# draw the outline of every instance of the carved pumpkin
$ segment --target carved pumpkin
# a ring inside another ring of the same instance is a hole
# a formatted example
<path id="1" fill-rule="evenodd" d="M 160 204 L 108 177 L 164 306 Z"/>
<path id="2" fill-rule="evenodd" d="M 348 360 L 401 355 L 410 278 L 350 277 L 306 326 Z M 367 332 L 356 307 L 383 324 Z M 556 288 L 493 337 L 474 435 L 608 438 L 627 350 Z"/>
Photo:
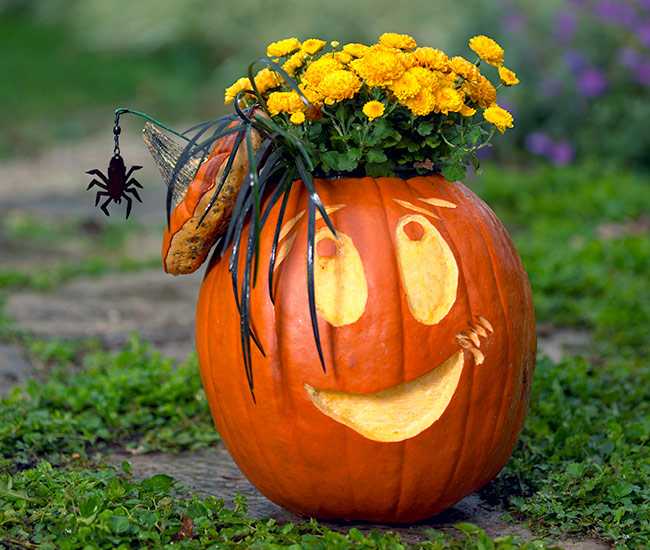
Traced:
<path id="1" fill-rule="evenodd" d="M 321 365 L 312 331 L 307 295 L 306 266 L 308 194 L 302 185 L 293 185 L 283 220 L 274 270 L 274 304 L 270 299 L 267 277 L 259 276 L 250 298 L 250 325 L 265 354 L 253 347 L 252 356 L 256 403 L 253 399 L 243 365 L 239 312 L 233 295 L 228 253 L 221 261 L 213 260 L 206 273 L 197 308 L 197 344 L 202 380 L 216 426 L 239 469 L 270 499 L 299 515 L 392 522 L 415 521 L 438 513 L 480 488 L 498 473 L 511 455 L 525 418 L 535 358 L 535 330 L 530 287 L 518 255 L 503 226 L 488 207 L 461 183 L 449 184 L 440 176 L 400 178 L 347 178 L 314 181 L 337 234 L 335 238 L 322 219 L 317 219 L 315 241 L 315 298 L 325 370 Z M 260 234 L 260 274 L 266 273 L 279 209 L 277 203 Z"/>

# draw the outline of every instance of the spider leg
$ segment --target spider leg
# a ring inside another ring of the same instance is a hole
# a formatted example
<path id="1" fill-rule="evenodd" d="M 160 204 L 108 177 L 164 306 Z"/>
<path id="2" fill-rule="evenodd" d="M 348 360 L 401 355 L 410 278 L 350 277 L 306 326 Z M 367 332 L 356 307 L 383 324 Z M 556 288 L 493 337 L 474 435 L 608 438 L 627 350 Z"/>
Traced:
<path id="1" fill-rule="evenodd" d="M 136 190 L 132 188 L 127 188 L 126 190 L 125 188 L 125 193 L 127 192 L 133 194 L 138 201 L 141 202 L 143 202 L 142 201 Z M 125 197 L 126 199 L 126 195 L 124 195 Z"/>
<path id="2" fill-rule="evenodd" d="M 123 195 L 123 197 L 127 203 L 126 218 L 124 219 L 128 219 L 129 216 L 131 211 L 132 205 L 132 199 L 129 197 L 125 195 Z"/>
<path id="3" fill-rule="evenodd" d="M 107 178 L 101 171 L 97 169 L 96 169 L 91 170 L 86 172 L 88 174 L 99 176 L 104 182 L 104 183 L 108 184 L 109 182 Z"/>
<path id="4" fill-rule="evenodd" d="M 104 191 L 101 191 L 96 194 L 95 207 L 97 206 L 102 196 L 106 196 L 110 197 L 110 195 L 109 193 Z"/>
<path id="5" fill-rule="evenodd" d="M 137 187 L 142 189 L 144 187 L 134 178 L 130 178 L 132 179 L 128 180 L 127 185 L 126 183 L 127 186 L 134 185 Z M 128 179 L 128 174 L 127 177 Z"/>
<path id="6" fill-rule="evenodd" d="M 93 179 L 87 188 L 88 191 L 93 185 L 96 185 L 104 189 L 107 189 L 107 185 L 105 185 L 97 180 L 98 179 Z"/>
<path id="7" fill-rule="evenodd" d="M 134 170 L 138 170 L 142 168 L 142 166 L 132 166 L 126 174 L 124 178 L 126 180 L 129 178 Z"/>
<path id="8" fill-rule="evenodd" d="M 101 205 L 102 212 L 103 211 L 107 216 L 111 216 L 110 215 L 106 207 L 111 201 L 112 199 L 109 194 L 109 198 Z M 108 196 L 108 193 L 106 193 L 107 194 Z"/>

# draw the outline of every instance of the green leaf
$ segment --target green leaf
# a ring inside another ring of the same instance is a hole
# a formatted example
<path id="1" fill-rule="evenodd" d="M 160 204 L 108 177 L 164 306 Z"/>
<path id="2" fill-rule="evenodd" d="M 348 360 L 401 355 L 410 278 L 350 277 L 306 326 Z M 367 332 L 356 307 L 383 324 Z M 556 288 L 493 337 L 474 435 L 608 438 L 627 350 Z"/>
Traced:
<path id="1" fill-rule="evenodd" d="M 328 151 L 320 156 L 321 161 L 323 166 L 326 171 L 337 171 L 338 169 L 339 157 L 339 153 L 332 151 Z"/>
<path id="2" fill-rule="evenodd" d="M 123 516 L 119 516 L 113 515 L 110 519 L 110 526 L 112 530 L 115 534 L 124 534 L 129 530 L 130 526 L 130 522 L 128 518 Z"/>
<path id="3" fill-rule="evenodd" d="M 431 122 L 427 121 L 423 121 L 418 124 L 417 131 L 417 133 L 422 136 L 429 136 L 432 132 L 434 128 L 434 124 Z"/>
<path id="4" fill-rule="evenodd" d="M 373 164 L 387 162 L 387 157 L 383 150 L 379 148 L 372 148 L 366 152 L 365 156 L 366 162 Z"/>
<path id="5" fill-rule="evenodd" d="M 441 173 L 447 181 L 452 182 L 459 181 L 463 179 L 466 173 L 466 168 L 459 164 L 447 164 L 442 168 Z"/>

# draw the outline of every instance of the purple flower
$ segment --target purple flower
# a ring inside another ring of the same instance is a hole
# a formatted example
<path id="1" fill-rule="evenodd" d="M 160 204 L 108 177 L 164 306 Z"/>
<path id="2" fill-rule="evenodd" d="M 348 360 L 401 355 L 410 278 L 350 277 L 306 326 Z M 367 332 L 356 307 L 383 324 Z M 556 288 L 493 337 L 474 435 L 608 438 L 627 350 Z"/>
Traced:
<path id="1" fill-rule="evenodd" d="M 644 10 L 650 10 L 650 0 L 637 0 L 637 3 L 640 8 Z"/>
<path id="2" fill-rule="evenodd" d="M 557 40 L 563 43 L 569 43 L 577 30 L 578 26 L 575 16 L 570 11 L 562 11 L 556 15 L 555 30 L 555 36 Z"/>
<path id="3" fill-rule="evenodd" d="M 503 19 L 503 25 L 509 32 L 517 33 L 521 31 L 526 27 L 527 23 L 525 16 L 522 14 L 514 11 L 505 15 Z"/>
<path id="4" fill-rule="evenodd" d="M 602 21 L 607 24 L 612 24 L 617 23 L 622 24 L 628 27 L 632 27 L 636 24 L 637 16 L 635 10 L 625 3 L 620 0 L 602 0 L 596 4 L 594 11 L 596 16 Z"/>
<path id="5" fill-rule="evenodd" d="M 547 155 L 551 163 L 557 166 L 561 166 L 569 164 L 572 162 L 575 156 L 575 149 L 571 142 L 567 140 L 562 140 L 555 143 L 550 151 Z"/>
<path id="6" fill-rule="evenodd" d="M 591 66 L 584 69 L 578 73 L 577 82 L 577 88 L 581 94 L 587 97 L 597 97 L 602 95 L 606 92 L 608 84 L 606 77 L 602 70 L 594 66 Z"/>
<path id="7" fill-rule="evenodd" d="M 626 68 L 634 70 L 637 66 L 642 60 L 642 56 L 636 49 L 629 47 L 623 47 L 618 50 L 617 55 L 618 61 Z"/>
<path id="8" fill-rule="evenodd" d="M 650 61 L 646 59 L 641 59 L 637 65 L 634 69 L 634 74 L 637 81 L 645 86 L 650 87 Z"/>
<path id="9" fill-rule="evenodd" d="M 583 51 L 575 49 L 571 49 L 566 52 L 563 59 L 565 66 L 569 69 L 574 72 L 579 71 L 583 69 L 587 66 L 587 60 L 585 55 Z"/>
<path id="10" fill-rule="evenodd" d="M 546 157 L 552 164 L 559 166 L 571 163 L 575 156 L 575 149 L 571 142 L 567 140 L 554 141 L 551 137 L 546 134 L 539 132 L 529 134 L 526 138 L 525 143 L 526 149 L 534 154 Z"/>
<path id="11" fill-rule="evenodd" d="M 650 49 L 650 21 L 645 21 L 637 27 L 637 36 L 640 43 L 644 48 Z"/>
<path id="12" fill-rule="evenodd" d="M 532 153 L 538 155 L 547 156 L 552 150 L 554 146 L 553 140 L 546 134 L 539 132 L 535 132 L 530 134 L 526 137 L 525 144 L 526 149 Z"/>

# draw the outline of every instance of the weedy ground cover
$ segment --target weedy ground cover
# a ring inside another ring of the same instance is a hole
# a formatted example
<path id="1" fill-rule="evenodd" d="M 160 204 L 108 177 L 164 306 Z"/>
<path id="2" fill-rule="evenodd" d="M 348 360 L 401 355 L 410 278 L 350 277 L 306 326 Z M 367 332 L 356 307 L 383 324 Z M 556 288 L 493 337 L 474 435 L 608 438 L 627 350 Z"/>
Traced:
<path id="1" fill-rule="evenodd" d="M 650 241 L 647 224 L 650 201 L 645 176 L 586 164 L 570 168 L 542 168 L 526 172 L 486 169 L 485 176 L 472 184 L 510 228 L 531 279 L 539 323 L 591 330 L 594 343 L 579 355 L 567 355 L 558 363 L 541 356 L 536 373 L 530 412 L 518 449 L 500 476 L 483 490 L 484 496 L 504 502 L 515 518 L 530 520 L 540 536 L 596 536 L 622 548 L 644 548 L 650 544 L 650 461 L 649 349 L 645 330 L 650 320 L 650 299 L 646 276 L 650 268 Z M 242 500 L 233 512 L 215 500 L 188 496 L 169 475 L 138 481 L 128 476 L 128 464 L 119 472 L 101 462 L 102 453 L 114 447 L 172 451 L 209 446 L 217 439 L 201 389 L 194 358 L 176 367 L 135 337 L 124 349 L 110 354 L 92 342 L 42 342 L 17 332 L 7 318 L 2 319 L 1 339 L 22 346 L 33 361 L 49 373 L 41 382 L 30 382 L 0 403 L 0 543 L 10 548 L 125 548 L 136 541 L 144 547 L 159 548 L 173 541 L 178 547 L 341 548 L 408 548 L 396 533 L 335 533 L 315 522 L 297 526 L 278 526 L 271 520 L 246 519 Z M 511 538 L 491 539 L 471 525 L 461 525 L 462 537 L 456 541 L 435 532 L 413 548 L 545 548 L 545 542 L 525 543 Z"/>

